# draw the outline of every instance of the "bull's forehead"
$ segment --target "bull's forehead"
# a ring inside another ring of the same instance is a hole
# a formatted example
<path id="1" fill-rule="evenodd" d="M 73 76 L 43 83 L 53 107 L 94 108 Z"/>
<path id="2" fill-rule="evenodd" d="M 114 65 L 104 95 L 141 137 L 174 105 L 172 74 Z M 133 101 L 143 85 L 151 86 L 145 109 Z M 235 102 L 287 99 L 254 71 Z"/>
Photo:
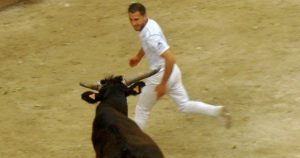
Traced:
<path id="1" fill-rule="evenodd" d="M 103 80 L 101 80 L 101 84 L 108 84 L 111 83 L 109 84 L 119 83 L 123 83 L 123 77 L 121 76 L 111 76 L 107 77 Z"/>

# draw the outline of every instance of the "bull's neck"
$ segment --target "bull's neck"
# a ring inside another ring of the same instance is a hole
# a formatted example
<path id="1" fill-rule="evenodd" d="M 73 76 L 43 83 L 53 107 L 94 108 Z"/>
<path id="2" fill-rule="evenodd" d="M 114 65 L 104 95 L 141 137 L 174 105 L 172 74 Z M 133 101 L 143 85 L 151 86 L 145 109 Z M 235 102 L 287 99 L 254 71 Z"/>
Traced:
<path id="1" fill-rule="evenodd" d="M 113 108 L 127 116 L 128 116 L 128 108 L 127 99 L 125 95 L 115 95 L 115 94 L 112 96 L 108 96 L 102 100 L 101 104 L 99 105 Z"/>

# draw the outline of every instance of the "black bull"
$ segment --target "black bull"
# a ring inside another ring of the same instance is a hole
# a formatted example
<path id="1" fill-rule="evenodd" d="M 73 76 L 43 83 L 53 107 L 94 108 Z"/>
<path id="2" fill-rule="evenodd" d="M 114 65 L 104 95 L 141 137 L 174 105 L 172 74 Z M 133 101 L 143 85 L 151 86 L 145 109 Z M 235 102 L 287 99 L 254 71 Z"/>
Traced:
<path id="1" fill-rule="evenodd" d="M 123 78 L 120 76 L 107 78 L 101 81 L 101 87 L 97 93 L 90 91 L 84 92 L 82 95 L 82 99 L 90 103 L 100 102 L 96 109 L 96 115 L 94 119 L 93 125 L 92 138 L 93 146 L 96 153 L 96 158 L 162 158 L 164 157 L 160 149 L 156 143 L 145 133 L 141 130 L 135 122 L 128 118 L 128 111 L 127 96 L 132 95 L 136 95 L 140 94 L 142 88 L 146 84 L 143 82 L 136 82 L 129 87 L 122 83 Z"/>

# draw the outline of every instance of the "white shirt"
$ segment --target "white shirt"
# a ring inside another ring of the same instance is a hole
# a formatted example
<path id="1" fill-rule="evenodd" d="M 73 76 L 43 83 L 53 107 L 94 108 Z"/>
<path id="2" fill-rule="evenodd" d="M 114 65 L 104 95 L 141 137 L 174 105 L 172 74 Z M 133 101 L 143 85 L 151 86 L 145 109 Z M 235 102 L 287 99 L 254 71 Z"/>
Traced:
<path id="1" fill-rule="evenodd" d="M 139 35 L 143 50 L 144 50 L 146 58 L 147 58 L 150 69 L 155 69 L 159 67 L 160 67 L 164 68 L 165 62 L 165 61 L 160 55 L 170 48 L 163 33 L 159 25 L 153 20 L 149 18 L 146 24 L 142 30 L 140 31 Z"/>

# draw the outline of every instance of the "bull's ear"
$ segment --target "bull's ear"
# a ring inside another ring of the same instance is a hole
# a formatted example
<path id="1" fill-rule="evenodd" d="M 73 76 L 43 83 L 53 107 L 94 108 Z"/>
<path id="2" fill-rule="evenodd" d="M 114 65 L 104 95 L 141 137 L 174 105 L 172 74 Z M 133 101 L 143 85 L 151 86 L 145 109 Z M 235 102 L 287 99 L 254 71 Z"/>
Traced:
<path id="1" fill-rule="evenodd" d="M 145 85 L 146 84 L 142 81 L 138 82 L 137 82 L 132 85 L 128 88 L 127 95 L 127 96 L 130 95 L 137 95 L 141 93 L 142 91 L 142 89 Z"/>
<path id="2" fill-rule="evenodd" d="M 81 98 L 87 102 L 93 104 L 99 101 L 100 101 L 100 97 L 97 95 L 99 94 L 91 91 L 87 91 L 83 93 L 82 92 Z"/>

